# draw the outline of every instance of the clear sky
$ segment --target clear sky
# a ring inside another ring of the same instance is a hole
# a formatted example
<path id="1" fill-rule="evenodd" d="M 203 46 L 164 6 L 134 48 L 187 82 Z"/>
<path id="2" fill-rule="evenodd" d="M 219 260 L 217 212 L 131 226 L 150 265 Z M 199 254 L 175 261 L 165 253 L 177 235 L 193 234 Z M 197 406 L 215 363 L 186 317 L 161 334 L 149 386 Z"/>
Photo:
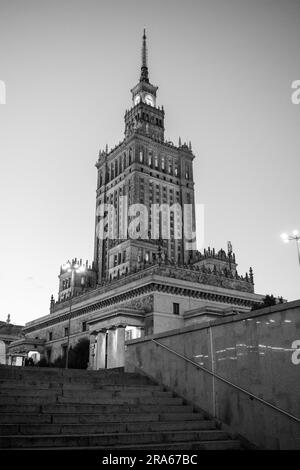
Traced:
<path id="1" fill-rule="evenodd" d="M 93 259 L 93 243 L 96 178 L 95 162 L 100 148 L 112 147 L 124 137 L 124 111 L 131 106 L 130 88 L 138 82 L 142 31 L 145 26 L 148 33 L 150 81 L 159 86 L 158 103 L 166 108 L 166 137 L 178 143 L 178 136 L 192 141 L 197 202 L 205 204 L 205 244 L 220 250 L 231 239 L 241 274 L 253 266 L 257 293 L 281 295 L 290 300 L 300 298 L 300 269 L 297 263 L 296 246 L 283 244 L 280 239 L 281 232 L 300 228 L 299 203 L 299 142 L 300 106 L 291 103 L 291 82 L 300 78 L 299 52 L 300 36 L 300 0 L 125 0 L 0 0 L 0 80 L 5 81 L 7 89 L 6 105 L 0 105 L 0 208 L 1 220 L 0 321 L 11 314 L 12 322 L 21 324 L 48 313 L 50 294 L 57 295 L 59 266 L 69 258 Z"/>

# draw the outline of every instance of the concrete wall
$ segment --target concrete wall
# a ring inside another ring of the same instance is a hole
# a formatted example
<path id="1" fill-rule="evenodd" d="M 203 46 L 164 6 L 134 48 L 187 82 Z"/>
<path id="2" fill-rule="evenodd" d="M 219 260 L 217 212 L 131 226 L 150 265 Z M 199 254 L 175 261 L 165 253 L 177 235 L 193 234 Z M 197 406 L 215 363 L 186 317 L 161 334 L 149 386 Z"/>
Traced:
<path id="1" fill-rule="evenodd" d="M 270 449 L 300 449 L 300 423 L 263 404 L 219 380 L 152 342 L 153 338 L 237 385 L 299 418 L 300 414 L 300 300 L 249 313 L 233 316 L 200 325 L 196 325 L 127 342 L 126 347 L 126 362 L 125 366 L 127 371 L 141 370 L 175 391 L 225 424 L 233 431 L 259 447 Z"/>

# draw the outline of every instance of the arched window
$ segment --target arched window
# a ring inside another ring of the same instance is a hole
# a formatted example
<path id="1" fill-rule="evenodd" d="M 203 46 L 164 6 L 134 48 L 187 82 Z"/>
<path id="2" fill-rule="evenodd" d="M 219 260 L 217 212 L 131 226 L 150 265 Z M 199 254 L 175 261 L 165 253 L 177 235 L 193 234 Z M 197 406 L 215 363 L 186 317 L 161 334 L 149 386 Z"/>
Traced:
<path id="1" fill-rule="evenodd" d="M 139 160 L 142 164 L 143 162 L 143 150 L 140 150 L 139 155 Z"/>

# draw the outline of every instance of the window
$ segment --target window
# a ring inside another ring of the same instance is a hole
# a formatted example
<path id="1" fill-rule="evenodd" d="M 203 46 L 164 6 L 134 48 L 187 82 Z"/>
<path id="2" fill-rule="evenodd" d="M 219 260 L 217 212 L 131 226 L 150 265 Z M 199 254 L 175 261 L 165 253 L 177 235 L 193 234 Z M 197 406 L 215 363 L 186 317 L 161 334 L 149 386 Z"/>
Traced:
<path id="1" fill-rule="evenodd" d="M 143 162 L 143 152 L 144 151 L 140 150 L 139 156 L 139 160 L 142 164 Z"/>
<path id="2" fill-rule="evenodd" d="M 64 331 L 64 335 L 67 336 L 68 336 L 68 327 L 65 327 Z"/>
<path id="3" fill-rule="evenodd" d="M 53 332 L 49 332 L 49 341 L 52 341 L 53 337 Z"/>
<path id="4" fill-rule="evenodd" d="M 158 168 L 158 157 L 159 156 L 155 155 L 155 168 Z"/>
<path id="5" fill-rule="evenodd" d="M 161 168 L 164 172 L 165 166 L 165 161 L 164 157 L 162 157 L 161 162 Z"/>
<path id="6" fill-rule="evenodd" d="M 87 329 L 87 325 L 85 321 L 83 322 L 82 323 L 82 332 L 85 332 Z"/>
<path id="7" fill-rule="evenodd" d="M 173 303 L 173 314 L 175 315 L 179 315 L 180 311 L 179 306 L 180 308 L 180 304 L 178 303 Z"/>

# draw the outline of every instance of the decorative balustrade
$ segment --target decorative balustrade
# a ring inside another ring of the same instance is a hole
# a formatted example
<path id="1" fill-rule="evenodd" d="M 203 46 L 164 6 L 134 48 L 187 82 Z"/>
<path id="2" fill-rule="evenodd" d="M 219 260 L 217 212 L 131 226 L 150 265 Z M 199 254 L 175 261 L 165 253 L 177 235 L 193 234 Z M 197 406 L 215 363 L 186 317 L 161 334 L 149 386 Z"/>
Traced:
<path id="1" fill-rule="evenodd" d="M 91 291 L 96 291 L 100 294 L 104 293 L 130 283 L 147 276 L 156 274 L 166 278 L 170 278 L 193 282 L 245 292 L 254 293 L 253 274 L 250 267 L 250 273 L 243 276 L 237 274 L 233 275 L 226 267 L 223 271 L 216 271 L 204 266 L 188 265 L 179 265 L 174 262 L 168 261 L 161 261 L 157 260 L 150 263 L 144 262 L 133 271 L 129 273 L 125 273 L 114 279 L 104 281 L 96 286 L 89 289 L 85 289 L 82 293 L 73 296 L 77 298 Z M 56 302 L 53 308 L 53 312 L 59 309 L 64 303 L 68 303 L 69 299 Z"/>

